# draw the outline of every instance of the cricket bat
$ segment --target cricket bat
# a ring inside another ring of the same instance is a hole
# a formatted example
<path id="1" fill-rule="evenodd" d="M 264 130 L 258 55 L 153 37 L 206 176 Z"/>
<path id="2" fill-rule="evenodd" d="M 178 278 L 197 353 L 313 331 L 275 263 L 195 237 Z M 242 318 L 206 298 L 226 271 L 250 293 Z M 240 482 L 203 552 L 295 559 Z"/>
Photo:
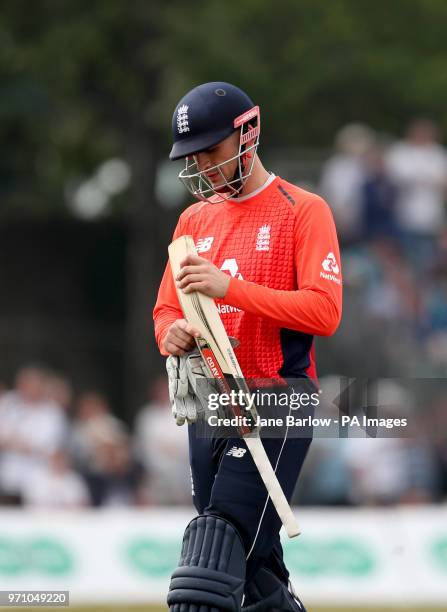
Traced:
<path id="1" fill-rule="evenodd" d="M 240 390 L 248 397 L 250 392 L 214 301 L 212 298 L 199 292 L 185 293 L 177 287 L 177 294 L 185 319 L 202 333 L 196 340 L 197 345 L 210 373 L 210 377 L 215 378 L 221 392 L 228 393 L 232 390 Z M 257 412 L 255 407 L 248 411 L 245 406 L 233 405 L 229 407 L 236 416 L 243 415 L 247 417 L 248 424 L 237 429 L 244 440 L 258 470 L 287 534 L 291 538 L 299 535 L 300 531 L 296 519 L 280 485 L 262 443 L 257 425 Z M 188 254 L 197 254 L 193 238 L 185 235 L 172 242 L 169 247 L 169 257 L 174 280 L 180 271 L 180 264 Z"/>

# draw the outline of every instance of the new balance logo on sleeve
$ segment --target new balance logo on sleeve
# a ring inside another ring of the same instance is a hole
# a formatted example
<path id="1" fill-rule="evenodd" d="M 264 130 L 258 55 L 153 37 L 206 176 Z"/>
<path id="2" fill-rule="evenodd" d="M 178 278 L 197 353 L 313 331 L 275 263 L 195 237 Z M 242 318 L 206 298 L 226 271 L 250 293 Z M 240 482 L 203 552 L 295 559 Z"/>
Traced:
<path id="1" fill-rule="evenodd" d="M 242 448 L 234 446 L 225 454 L 228 456 L 232 456 L 236 458 L 241 458 L 244 456 L 247 451 L 247 449 Z"/>

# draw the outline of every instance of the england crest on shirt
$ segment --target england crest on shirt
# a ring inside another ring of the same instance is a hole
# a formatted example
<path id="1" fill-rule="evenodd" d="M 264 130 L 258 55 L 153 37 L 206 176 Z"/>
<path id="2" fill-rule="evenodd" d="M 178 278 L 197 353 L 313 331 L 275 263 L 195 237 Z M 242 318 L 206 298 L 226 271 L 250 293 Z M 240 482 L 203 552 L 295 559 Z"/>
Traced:
<path id="1" fill-rule="evenodd" d="M 271 225 L 264 225 L 259 228 L 257 237 L 256 246 L 256 251 L 260 252 L 265 251 L 269 251 L 270 247 L 270 237 Z"/>

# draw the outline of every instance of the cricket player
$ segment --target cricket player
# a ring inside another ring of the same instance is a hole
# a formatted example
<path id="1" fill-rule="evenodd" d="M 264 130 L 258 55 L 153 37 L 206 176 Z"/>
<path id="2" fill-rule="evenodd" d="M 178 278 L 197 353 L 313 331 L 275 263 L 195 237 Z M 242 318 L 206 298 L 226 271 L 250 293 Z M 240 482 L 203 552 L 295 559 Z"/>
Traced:
<path id="1" fill-rule="evenodd" d="M 162 279 L 154 312 L 156 339 L 162 354 L 167 356 L 173 412 L 178 424 L 188 422 L 193 499 L 198 515 L 186 528 L 179 567 L 174 571 L 167 602 L 173 612 L 306 610 L 290 585 L 279 537 L 281 524 L 243 439 L 198 438 L 195 420 L 201 404 L 194 395 L 196 379 L 204 375 L 200 357 L 193 351 L 198 331 L 184 320 L 177 296 L 175 282 L 184 292 L 199 291 L 215 299 L 228 336 L 238 339 L 237 357 L 246 378 L 279 381 L 300 378 L 316 380 L 313 344 L 314 335 L 329 336 L 336 331 L 341 317 L 342 289 L 339 247 L 331 211 L 323 199 L 289 183 L 265 169 L 257 152 L 260 132 L 260 111 L 246 93 L 226 82 L 208 82 L 193 89 L 180 100 L 174 112 L 172 124 L 173 135 L 172 160 L 185 159 L 185 166 L 178 176 L 197 201 L 182 213 L 173 236 L 192 235 L 199 255 L 188 256 L 175 280 L 168 265 Z M 286 435 L 282 438 L 263 439 L 264 447 L 286 496 L 290 502 L 311 439 Z"/>

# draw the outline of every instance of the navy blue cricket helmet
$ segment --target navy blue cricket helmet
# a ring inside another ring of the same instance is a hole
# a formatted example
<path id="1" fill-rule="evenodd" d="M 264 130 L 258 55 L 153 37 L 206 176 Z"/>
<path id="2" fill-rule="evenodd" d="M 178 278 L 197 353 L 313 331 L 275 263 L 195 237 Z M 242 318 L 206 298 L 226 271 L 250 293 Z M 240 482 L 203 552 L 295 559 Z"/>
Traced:
<path id="1" fill-rule="evenodd" d="M 230 135 L 235 130 L 234 120 L 241 115 L 255 106 L 247 94 L 237 87 L 225 82 L 211 82 L 197 86 L 186 94 L 179 102 L 174 112 L 172 120 L 173 146 L 169 156 L 171 160 L 179 159 L 206 149 L 220 142 Z"/>
<path id="2" fill-rule="evenodd" d="M 253 170 L 256 152 L 259 142 L 260 124 L 259 109 L 245 92 L 237 87 L 225 82 L 210 82 L 195 87 L 182 98 L 175 109 L 172 120 L 173 146 L 169 156 L 171 160 L 185 158 L 185 169 L 179 173 L 179 177 L 189 191 L 198 199 L 207 200 L 218 195 L 220 200 L 237 197 Z M 211 182 L 205 171 L 199 169 L 195 154 L 215 146 L 237 130 L 240 132 L 239 147 L 234 156 L 213 168 L 220 177 L 217 183 Z M 237 166 L 233 177 L 229 180 L 224 177 L 223 167 L 237 160 Z"/>

